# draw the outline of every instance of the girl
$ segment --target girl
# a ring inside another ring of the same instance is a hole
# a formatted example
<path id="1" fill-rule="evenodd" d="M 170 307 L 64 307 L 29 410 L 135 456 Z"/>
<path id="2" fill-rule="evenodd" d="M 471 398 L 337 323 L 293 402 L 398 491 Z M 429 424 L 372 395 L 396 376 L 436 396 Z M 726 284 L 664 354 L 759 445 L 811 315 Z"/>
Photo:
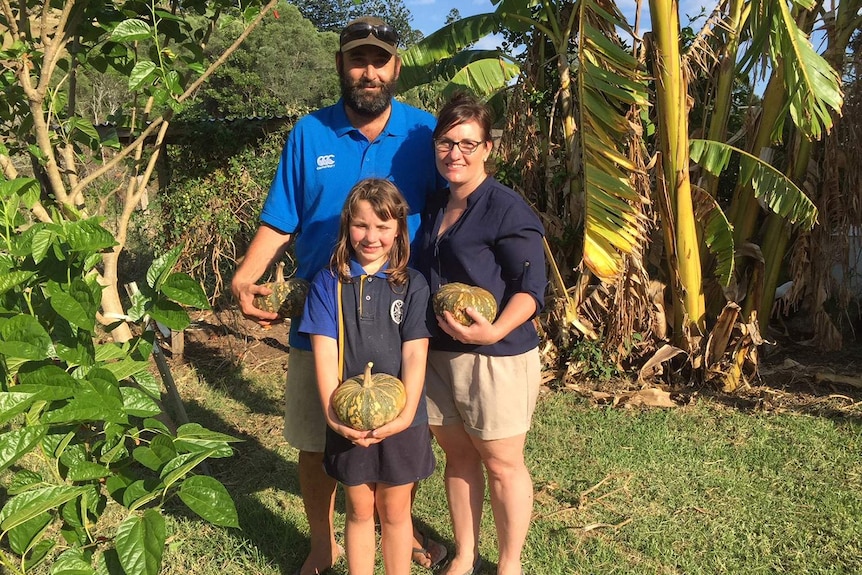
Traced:
<path id="1" fill-rule="evenodd" d="M 412 551 L 411 490 L 416 482 L 431 475 L 435 465 L 428 428 L 424 394 L 425 365 L 430 334 L 426 322 L 429 292 L 424 276 L 406 266 L 409 258 L 408 205 L 393 183 L 383 179 L 366 179 L 353 186 L 341 214 L 339 235 L 329 268 L 320 271 L 312 283 L 299 329 L 311 336 L 320 399 L 328 424 L 324 461 L 325 471 L 344 485 L 346 496 L 346 554 L 350 575 L 372 575 L 375 552 L 375 509 L 380 517 L 384 569 L 387 575 L 409 575 Z M 397 375 L 405 385 L 408 400 L 401 414 L 393 421 L 373 431 L 357 431 L 340 422 L 331 405 L 331 396 L 342 380 L 362 373 L 367 362 L 374 362 L 374 371 Z"/>

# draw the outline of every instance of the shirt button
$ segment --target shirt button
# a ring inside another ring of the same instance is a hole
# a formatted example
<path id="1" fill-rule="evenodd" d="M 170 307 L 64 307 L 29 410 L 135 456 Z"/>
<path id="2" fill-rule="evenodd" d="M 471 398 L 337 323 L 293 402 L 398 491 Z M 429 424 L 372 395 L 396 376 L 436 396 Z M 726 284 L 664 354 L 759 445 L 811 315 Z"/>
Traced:
<path id="1" fill-rule="evenodd" d="M 373 278 L 369 277 L 368 276 L 367 282 L 370 283 L 373 281 Z"/>
<path id="2" fill-rule="evenodd" d="M 371 296 L 370 295 L 366 295 L 365 298 L 368 302 L 369 301 L 371 300 Z"/>

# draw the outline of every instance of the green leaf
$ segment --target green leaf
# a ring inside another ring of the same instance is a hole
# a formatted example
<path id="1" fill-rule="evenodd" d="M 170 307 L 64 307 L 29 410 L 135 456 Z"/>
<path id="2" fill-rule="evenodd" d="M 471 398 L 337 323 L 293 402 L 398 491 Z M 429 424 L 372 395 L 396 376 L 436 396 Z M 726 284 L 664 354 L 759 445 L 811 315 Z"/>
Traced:
<path id="1" fill-rule="evenodd" d="M 82 461 L 70 466 L 67 476 L 67 480 L 75 482 L 86 481 L 97 479 L 108 476 L 112 473 L 109 469 L 102 465 L 88 461 Z"/>
<path id="2" fill-rule="evenodd" d="M 62 317 L 74 326 L 85 329 L 91 332 L 95 329 L 95 319 L 101 299 L 101 288 L 97 286 L 92 286 L 80 278 L 75 278 L 70 286 L 62 286 L 54 282 L 49 282 L 46 287 L 51 307 Z"/>
<path id="3" fill-rule="evenodd" d="M 183 273 L 172 273 L 166 279 L 162 285 L 162 291 L 168 298 L 181 305 L 193 307 L 199 309 L 210 309 L 210 305 L 206 295 L 200 284 L 188 275 Z"/>
<path id="4" fill-rule="evenodd" d="M 152 319 L 161 323 L 170 329 L 176 331 L 183 331 L 190 323 L 188 313 L 179 305 L 165 299 L 160 298 L 154 302 L 150 312 Z"/>
<path id="5" fill-rule="evenodd" d="M 38 425 L 20 428 L 0 434 L 0 471 L 4 470 L 28 453 L 36 446 L 45 435 L 47 431 L 47 427 L 43 425 Z"/>
<path id="6" fill-rule="evenodd" d="M 17 415 L 26 411 L 35 400 L 40 398 L 38 393 L 2 392 L 0 395 L 0 427 Z"/>
<path id="7" fill-rule="evenodd" d="M 179 497 L 190 509 L 209 522 L 219 526 L 239 528 L 238 517 L 234 502 L 225 488 L 220 482 L 210 476 L 195 476 L 184 481 L 179 491 Z"/>
<path id="8" fill-rule="evenodd" d="M 149 368 L 149 363 L 145 361 L 136 361 L 129 357 L 127 357 L 119 362 L 106 363 L 103 367 L 112 373 L 119 382 L 146 370 Z"/>
<path id="9" fill-rule="evenodd" d="M 164 519 L 157 510 L 147 509 L 142 516 L 133 515 L 125 519 L 118 527 L 115 544 L 121 565 L 127 574 L 142 575 L 158 575 L 161 567 L 161 563 L 166 537 L 166 532 Z"/>
<path id="10" fill-rule="evenodd" d="M 182 251 L 182 246 L 177 246 L 165 254 L 154 260 L 147 272 L 146 277 L 146 281 L 147 285 L 156 291 L 160 291 L 163 283 L 169 275 L 179 259 Z"/>
<path id="11" fill-rule="evenodd" d="M 451 58 L 472 44 L 485 37 L 499 31 L 502 19 L 497 14 L 487 13 L 463 18 L 441 28 L 401 53 L 402 65 L 399 81 L 401 87 L 406 90 L 429 82 L 435 78 L 427 73 L 436 64 Z"/>
<path id="12" fill-rule="evenodd" d="M 155 78 L 156 66 L 153 62 L 147 61 L 139 61 L 134 67 L 129 77 L 128 86 L 129 91 L 138 91 L 147 83 L 151 83 L 154 76 Z"/>
<path id="13" fill-rule="evenodd" d="M 716 263 L 715 275 L 723 286 L 729 286 L 733 276 L 735 260 L 735 254 L 733 234 L 733 228 L 716 200 L 704 190 L 698 187 L 693 187 L 693 200 L 696 219 L 704 229 L 704 242 L 715 257 Z"/>
<path id="14" fill-rule="evenodd" d="M 133 42 L 147 39 L 153 35 L 153 30 L 151 26 L 142 20 L 136 19 L 129 19 L 120 23 L 112 32 L 109 39 L 116 42 Z"/>
<path id="15" fill-rule="evenodd" d="M 11 481 L 7 486 L 7 493 L 10 495 L 15 495 L 32 489 L 39 485 L 44 483 L 44 479 L 39 473 L 29 470 L 24 469 L 16 472 Z"/>
<path id="16" fill-rule="evenodd" d="M 49 552 L 53 550 L 57 543 L 52 539 L 41 539 L 31 548 L 24 565 L 25 569 L 29 572 L 31 572 L 39 565 L 44 562 L 48 556 Z"/>
<path id="17" fill-rule="evenodd" d="M 101 252 L 116 245 L 116 241 L 113 235 L 100 224 L 102 218 L 95 218 L 68 222 L 64 222 L 62 230 L 62 234 L 68 243 L 71 250 L 79 254 L 89 255 L 95 252 Z"/>
<path id="18" fill-rule="evenodd" d="M 95 571 L 89 561 L 85 558 L 83 549 L 77 548 L 71 548 L 61 554 L 54 562 L 51 568 L 51 575 L 95 575 Z"/>
<path id="19" fill-rule="evenodd" d="M 54 486 L 28 491 L 9 499 L 6 504 L 0 512 L 0 530 L 9 530 L 43 513 L 57 508 L 63 504 L 80 496 L 87 491 L 88 487 L 62 485 L 64 486 Z"/>
<path id="20" fill-rule="evenodd" d="M 13 358 L 40 360 L 50 356 L 52 345 L 50 336 L 35 317 L 28 315 L 19 315 L 14 317 L 0 319 L 0 354 Z"/>
<path id="21" fill-rule="evenodd" d="M 806 230 L 811 229 L 817 221 L 818 210 L 812 201 L 785 175 L 759 158 L 742 150 L 721 142 L 707 140 L 691 139 L 690 144 L 690 158 L 716 177 L 726 166 L 731 153 L 738 153 L 740 157 L 740 172 L 751 174 L 751 183 L 755 197 L 763 201 L 771 211 L 781 216 L 793 224 L 797 224 Z"/>
<path id="22" fill-rule="evenodd" d="M 193 470 L 198 465 L 210 456 L 214 450 L 204 452 L 185 454 L 179 456 L 172 461 L 161 471 L 160 476 L 163 481 L 165 491 L 175 483 L 183 478 Z"/>
<path id="23" fill-rule="evenodd" d="M 3 294 L 13 288 L 23 284 L 35 276 L 35 272 L 25 271 L 12 271 L 0 275 L 0 294 Z"/>
<path id="24" fill-rule="evenodd" d="M 35 543 L 35 539 L 41 534 L 51 521 L 52 517 L 49 513 L 45 512 L 37 515 L 17 526 L 8 533 L 10 546 L 15 553 L 22 555 Z"/>
<path id="25" fill-rule="evenodd" d="M 125 411 L 130 415 L 141 417 L 146 417 L 156 415 L 162 412 L 160 407 L 147 395 L 141 390 L 131 387 L 121 387 L 120 390 L 123 396 L 123 403 Z"/>

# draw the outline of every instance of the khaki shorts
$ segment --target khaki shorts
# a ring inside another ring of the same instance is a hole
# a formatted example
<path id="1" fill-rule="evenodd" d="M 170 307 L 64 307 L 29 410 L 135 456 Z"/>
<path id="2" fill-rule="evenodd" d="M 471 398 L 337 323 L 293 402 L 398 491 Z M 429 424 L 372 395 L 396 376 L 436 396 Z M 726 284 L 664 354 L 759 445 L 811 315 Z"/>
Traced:
<path id="1" fill-rule="evenodd" d="M 541 383 L 541 367 L 538 349 L 534 349 L 519 355 L 495 357 L 478 354 L 429 350 L 426 378 L 426 389 L 429 424 L 439 426 L 463 424 L 467 433 L 484 440 L 502 439 L 524 434 L 529 430 Z"/>
<path id="2" fill-rule="evenodd" d="M 299 349 L 291 348 L 288 355 L 288 370 L 285 389 L 285 413 L 283 435 L 290 445 L 302 451 L 324 453 L 327 424 L 323 413 L 316 381 L 316 373 L 313 352 Z"/>

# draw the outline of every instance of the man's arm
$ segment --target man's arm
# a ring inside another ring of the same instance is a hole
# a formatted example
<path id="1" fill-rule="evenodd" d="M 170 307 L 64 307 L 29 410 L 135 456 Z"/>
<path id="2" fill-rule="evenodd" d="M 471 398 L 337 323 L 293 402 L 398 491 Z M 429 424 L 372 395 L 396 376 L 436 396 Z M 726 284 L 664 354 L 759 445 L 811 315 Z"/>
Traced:
<path id="1" fill-rule="evenodd" d="M 235 273 L 231 282 L 231 290 L 235 299 L 239 304 L 241 312 L 247 317 L 257 321 L 262 325 L 268 325 L 278 319 L 278 314 L 264 311 L 255 307 L 252 302 L 257 295 L 270 295 L 272 291 L 255 284 L 273 262 L 284 253 L 290 242 L 293 234 L 282 232 L 263 223 L 258 229 L 245 255 Z"/>

